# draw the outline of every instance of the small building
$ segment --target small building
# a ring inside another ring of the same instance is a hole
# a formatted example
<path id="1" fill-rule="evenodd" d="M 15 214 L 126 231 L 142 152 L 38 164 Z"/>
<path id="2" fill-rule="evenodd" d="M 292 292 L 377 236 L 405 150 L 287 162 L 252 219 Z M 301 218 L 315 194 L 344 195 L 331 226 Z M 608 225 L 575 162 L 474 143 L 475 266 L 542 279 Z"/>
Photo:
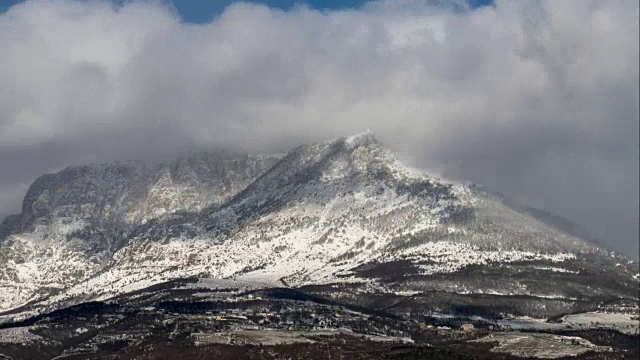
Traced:
<path id="1" fill-rule="evenodd" d="M 462 330 L 467 332 L 472 331 L 474 331 L 475 328 L 473 324 L 467 323 L 463 324 L 462 323 L 461 328 Z"/>

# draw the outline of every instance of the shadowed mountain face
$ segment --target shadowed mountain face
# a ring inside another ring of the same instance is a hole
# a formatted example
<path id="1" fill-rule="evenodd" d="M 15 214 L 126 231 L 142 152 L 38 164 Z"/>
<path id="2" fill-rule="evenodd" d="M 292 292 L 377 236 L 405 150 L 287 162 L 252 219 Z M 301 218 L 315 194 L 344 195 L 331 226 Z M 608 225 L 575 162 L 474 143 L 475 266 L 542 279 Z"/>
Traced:
<path id="1" fill-rule="evenodd" d="M 73 167 L 37 179 L 26 194 L 21 215 L 8 217 L 0 226 L 0 310 L 10 319 L 90 300 L 105 300 L 170 280 L 194 277 L 228 279 L 299 288 L 319 296 L 393 312 L 467 311 L 470 307 L 489 315 L 509 314 L 548 317 L 638 298 L 638 264 L 607 252 L 539 216 L 535 216 L 473 186 L 443 179 L 405 167 L 369 133 L 299 147 L 282 157 L 225 155 L 208 153 L 186 156 L 166 164 L 114 164 Z"/>

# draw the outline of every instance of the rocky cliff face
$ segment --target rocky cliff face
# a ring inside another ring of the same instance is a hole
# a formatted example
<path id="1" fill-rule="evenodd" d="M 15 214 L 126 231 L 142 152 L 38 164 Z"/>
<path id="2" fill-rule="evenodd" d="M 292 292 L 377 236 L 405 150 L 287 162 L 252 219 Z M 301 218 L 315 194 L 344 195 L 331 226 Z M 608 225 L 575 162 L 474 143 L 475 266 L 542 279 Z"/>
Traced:
<path id="1" fill-rule="evenodd" d="M 396 301 L 411 297 L 412 303 L 450 304 L 471 301 L 473 296 L 494 296 L 502 299 L 527 298 L 526 307 L 513 307 L 514 313 L 546 315 L 623 299 L 637 299 L 637 265 L 546 223 L 473 186 L 441 179 L 405 167 L 369 133 L 320 143 L 298 147 L 282 157 L 227 156 L 208 154 L 185 157 L 164 165 L 122 164 L 76 167 L 39 178 L 26 194 L 21 215 L 8 218 L 0 228 L 0 310 L 14 315 L 17 311 L 42 311 L 69 303 L 108 298 L 172 279 L 190 277 L 229 278 L 305 288 L 325 296 L 369 302 L 391 295 Z"/>
<path id="2" fill-rule="evenodd" d="M 46 298 L 90 277 L 109 266 L 115 253 L 128 244 L 132 232 L 139 226 L 153 219 L 161 219 L 180 212 L 197 212 L 204 208 L 218 207 L 244 188 L 279 159 L 272 157 L 234 156 L 202 153 L 183 157 L 170 163 L 151 165 L 134 163 L 81 166 L 68 168 L 58 173 L 45 175 L 35 180 L 25 196 L 21 214 L 6 219 L 0 230 L 0 308 L 10 307 Z"/>

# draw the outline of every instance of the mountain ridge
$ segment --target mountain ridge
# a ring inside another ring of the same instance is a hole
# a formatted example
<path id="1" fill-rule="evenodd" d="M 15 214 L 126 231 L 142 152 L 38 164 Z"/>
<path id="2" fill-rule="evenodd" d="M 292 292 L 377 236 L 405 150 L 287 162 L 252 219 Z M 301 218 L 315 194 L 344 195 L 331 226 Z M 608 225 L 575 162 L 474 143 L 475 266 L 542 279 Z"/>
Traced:
<path id="1" fill-rule="evenodd" d="M 168 280 L 189 277 L 238 278 L 296 286 L 335 286 L 341 290 L 322 293 L 328 297 L 341 297 L 350 292 L 380 294 L 446 292 L 477 294 L 489 293 L 559 299 L 565 312 L 585 302 L 595 304 L 611 298 L 637 299 L 637 271 L 633 262 L 556 228 L 471 185 L 434 177 L 405 167 L 369 131 L 359 135 L 296 147 L 284 156 L 218 156 L 214 154 L 184 157 L 156 166 L 115 164 L 77 167 L 39 178 L 29 189 L 23 203 L 23 214 L 4 221 L 0 233 L 0 293 L 0 313 L 30 305 L 29 311 L 36 313 L 87 300 L 103 300 Z M 492 274 L 493 279 L 466 279 L 461 274 L 472 267 Z M 589 275 L 605 278 L 594 288 L 587 285 Z M 530 274 L 547 275 L 550 285 Z"/>

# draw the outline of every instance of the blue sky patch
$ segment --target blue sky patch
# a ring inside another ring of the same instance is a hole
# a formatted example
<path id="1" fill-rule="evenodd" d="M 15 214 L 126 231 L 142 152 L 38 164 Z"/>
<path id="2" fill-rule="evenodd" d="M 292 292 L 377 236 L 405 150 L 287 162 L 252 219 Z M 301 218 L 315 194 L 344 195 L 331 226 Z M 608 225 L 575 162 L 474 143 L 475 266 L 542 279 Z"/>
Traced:
<path id="1" fill-rule="evenodd" d="M 228 6 L 233 3 L 239 1 L 231 0 L 174 0 L 169 2 L 176 9 L 185 22 L 194 23 L 205 23 L 210 21 L 221 13 Z M 315 9 L 326 10 L 358 8 L 372 0 L 313 0 L 307 1 L 285 0 L 253 0 L 248 2 L 264 4 L 270 7 L 285 10 L 289 10 L 297 4 L 305 4 L 310 7 Z M 467 0 L 467 3 L 473 8 L 488 6 L 493 4 L 493 0 Z M 4 12 L 13 5 L 25 0 L 0 0 L 0 12 Z M 114 2 L 119 3 L 127 2 L 124 0 L 114 0 Z"/>

